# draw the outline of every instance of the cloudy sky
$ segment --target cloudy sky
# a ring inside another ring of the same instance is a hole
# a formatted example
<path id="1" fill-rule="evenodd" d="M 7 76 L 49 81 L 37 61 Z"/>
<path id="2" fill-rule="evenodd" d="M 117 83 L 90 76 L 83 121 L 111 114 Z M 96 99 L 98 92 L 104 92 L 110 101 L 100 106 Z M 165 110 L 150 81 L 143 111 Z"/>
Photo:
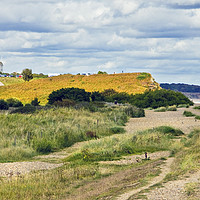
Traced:
<path id="1" fill-rule="evenodd" d="M 107 71 L 108 73 L 133 72 L 150 72 L 158 82 L 178 82 L 194 84 L 200 84 L 200 0 L 0 0 L 0 59 L 4 64 L 4 71 L 9 72 L 15 71 L 20 72 L 25 68 L 30 68 L 36 73 L 70 73 L 74 74 L 86 72 L 94 73 L 100 70 Z"/>

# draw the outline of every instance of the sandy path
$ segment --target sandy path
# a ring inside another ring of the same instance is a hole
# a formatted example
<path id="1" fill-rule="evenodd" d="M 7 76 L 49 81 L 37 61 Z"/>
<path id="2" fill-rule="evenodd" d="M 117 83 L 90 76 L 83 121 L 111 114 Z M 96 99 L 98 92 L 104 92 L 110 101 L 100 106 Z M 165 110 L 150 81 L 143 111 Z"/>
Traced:
<path id="1" fill-rule="evenodd" d="M 188 198 L 188 197 L 185 192 L 185 187 L 187 183 L 198 183 L 199 185 L 200 174 L 199 170 L 198 172 L 189 175 L 189 177 L 181 180 L 177 180 L 168 182 L 162 185 L 164 187 L 160 188 L 157 188 L 151 191 L 150 193 L 146 194 L 145 194 L 149 200 L 163 200 L 161 199 L 170 200 L 174 199 L 177 200 L 187 200 Z"/>
<path id="2" fill-rule="evenodd" d="M 8 177 L 15 175 L 20 175 L 28 173 L 32 171 L 41 170 L 47 170 L 56 168 L 61 166 L 64 164 L 55 164 L 43 162 L 16 162 L 12 163 L 0 163 L 0 176 L 10 176 Z"/>
<path id="3" fill-rule="evenodd" d="M 149 184 L 143 187 L 133 190 L 121 195 L 115 199 L 119 200 L 127 200 L 132 196 L 144 190 L 149 188 L 149 187 L 154 185 L 162 181 L 165 177 L 170 171 L 170 167 L 174 159 L 175 158 L 168 158 L 164 165 L 161 166 L 161 171 L 160 175 L 156 177 L 152 180 L 151 181 Z"/>
<path id="4" fill-rule="evenodd" d="M 100 161 L 99 163 L 103 164 L 107 164 L 122 165 L 126 165 L 135 163 L 143 161 L 141 160 L 146 158 L 145 157 L 143 153 L 142 155 L 137 155 L 125 156 L 124 159 L 119 160 L 115 161 Z M 168 151 L 159 151 L 152 153 L 148 153 L 148 157 L 152 160 L 160 159 L 161 158 L 165 158 L 170 156 L 170 152 Z"/>
<path id="5" fill-rule="evenodd" d="M 189 133 L 195 128 L 200 128 L 200 120 L 195 120 L 195 118 L 193 117 L 186 117 L 182 115 L 185 110 L 190 111 L 195 114 L 200 115 L 200 110 L 196 110 L 192 108 L 180 108 L 176 111 L 159 112 L 155 112 L 152 110 L 147 110 L 145 111 L 146 117 L 144 118 L 131 118 L 129 122 L 128 124 L 127 122 L 126 130 L 128 133 L 132 133 L 132 132 L 144 130 L 160 126 L 164 126 L 164 125 L 168 126 L 172 126 L 172 127 L 181 129 L 184 133 L 188 134 Z"/>

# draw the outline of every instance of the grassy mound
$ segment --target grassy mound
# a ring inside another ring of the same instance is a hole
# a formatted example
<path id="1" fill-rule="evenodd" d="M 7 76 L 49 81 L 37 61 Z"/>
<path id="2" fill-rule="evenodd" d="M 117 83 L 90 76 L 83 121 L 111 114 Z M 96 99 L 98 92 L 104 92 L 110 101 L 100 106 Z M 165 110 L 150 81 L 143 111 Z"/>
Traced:
<path id="1" fill-rule="evenodd" d="M 16 78 L 17 84 L 7 85 L 9 86 L 0 87 L 0 99 L 14 98 L 18 99 L 24 103 L 29 103 L 36 97 L 38 98 L 42 105 L 46 104 L 49 94 L 53 91 L 63 88 L 70 88 L 72 87 L 84 89 L 88 92 L 98 91 L 101 92 L 107 89 L 113 89 L 119 92 L 125 92 L 131 94 L 143 93 L 146 89 L 151 88 L 159 88 L 159 86 L 152 78 L 150 74 L 138 73 L 125 73 L 121 74 L 102 74 L 86 76 L 82 75 L 74 75 L 68 74 L 55 77 L 40 79 L 31 80 L 30 82 L 24 82 L 20 83 Z"/>

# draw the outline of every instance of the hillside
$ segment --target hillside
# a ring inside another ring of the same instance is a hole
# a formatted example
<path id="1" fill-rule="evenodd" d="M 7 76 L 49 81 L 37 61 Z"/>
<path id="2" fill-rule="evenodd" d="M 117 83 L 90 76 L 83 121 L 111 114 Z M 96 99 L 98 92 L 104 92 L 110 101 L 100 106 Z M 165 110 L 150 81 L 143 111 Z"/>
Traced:
<path id="1" fill-rule="evenodd" d="M 192 85 L 180 83 L 176 84 L 174 83 L 170 84 L 166 83 L 161 83 L 160 86 L 164 89 L 168 89 L 181 92 L 186 96 L 191 99 L 195 102 L 200 102 L 200 86 L 198 85 Z"/>
<path id="2" fill-rule="evenodd" d="M 134 94 L 143 93 L 147 89 L 152 89 L 159 88 L 159 84 L 152 78 L 151 74 L 145 73 L 123 73 L 119 74 L 105 74 L 85 76 L 83 75 L 73 75 L 69 74 L 65 75 L 62 75 L 55 77 L 40 79 L 22 83 L 14 84 L 2 87 L 0 87 L 0 99 L 16 98 L 20 100 L 24 103 L 30 103 L 33 98 L 37 97 L 41 102 L 41 104 L 46 104 L 48 96 L 52 91 L 57 90 L 63 88 L 71 87 L 75 87 L 84 89 L 89 92 L 96 91 L 102 91 L 106 89 L 113 89 L 119 92 L 125 92 L 130 94 Z"/>

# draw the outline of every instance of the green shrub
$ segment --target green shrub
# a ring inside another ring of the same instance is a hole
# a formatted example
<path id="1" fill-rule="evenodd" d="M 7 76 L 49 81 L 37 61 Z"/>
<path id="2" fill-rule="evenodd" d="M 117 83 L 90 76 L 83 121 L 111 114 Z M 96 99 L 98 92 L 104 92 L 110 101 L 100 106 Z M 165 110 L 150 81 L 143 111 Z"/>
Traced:
<path id="1" fill-rule="evenodd" d="M 124 108 L 124 112 L 129 116 L 133 118 L 145 117 L 145 113 L 144 109 L 135 107 L 136 106 L 128 106 Z"/>
<path id="2" fill-rule="evenodd" d="M 8 103 L 9 107 L 23 107 L 23 106 L 22 102 L 17 99 L 13 98 L 10 98 L 5 101 Z"/>
<path id="3" fill-rule="evenodd" d="M 188 104 L 181 104 L 176 107 L 180 108 L 189 108 L 191 106 Z"/>
<path id="4" fill-rule="evenodd" d="M 31 101 L 31 105 L 34 106 L 39 106 L 40 102 L 37 97 L 36 99 L 35 97 L 35 99 Z"/>
<path id="5" fill-rule="evenodd" d="M 27 104 L 23 107 L 18 108 L 15 110 L 11 111 L 11 114 L 17 113 L 26 114 L 31 114 L 35 112 L 36 110 L 36 108 L 30 104 Z"/>
<path id="6" fill-rule="evenodd" d="M 92 92 L 91 97 L 92 101 L 104 101 L 105 100 L 104 97 L 100 92 L 96 91 L 94 92 Z"/>
<path id="7" fill-rule="evenodd" d="M 194 109 L 200 109 L 200 106 L 195 106 Z"/>
<path id="8" fill-rule="evenodd" d="M 157 131 L 164 134 L 168 134 L 172 136 L 177 136 L 184 135 L 184 134 L 180 129 L 176 129 L 168 126 L 162 126 L 152 129 L 153 131 Z"/>
<path id="9" fill-rule="evenodd" d="M 150 91 L 146 91 L 146 92 L 142 94 L 138 94 L 130 96 L 130 101 L 128 102 L 137 107 L 143 108 L 147 108 L 150 107 L 154 108 L 163 107 L 175 105 L 185 104 L 189 105 L 193 105 L 193 102 L 188 99 L 185 95 L 179 92 L 175 92 L 175 91 L 161 89 L 161 90 Z"/>
<path id="10" fill-rule="evenodd" d="M 5 100 L 1 99 L 0 100 L 0 110 L 8 110 L 9 109 L 9 105 L 8 104 Z"/>
<path id="11" fill-rule="evenodd" d="M 149 107 L 144 110 L 153 110 L 153 108 L 151 107 Z"/>
<path id="12" fill-rule="evenodd" d="M 90 100 L 90 93 L 85 91 L 84 89 L 74 88 L 62 88 L 62 89 L 55 91 L 54 91 L 49 95 L 48 102 L 50 104 L 52 104 L 57 101 L 62 101 L 64 99 L 68 99 L 73 100 L 78 102 L 82 101 L 86 101 L 89 102 Z"/>
<path id="13" fill-rule="evenodd" d="M 55 106 L 60 107 L 71 107 L 75 105 L 77 103 L 73 100 L 68 99 L 64 99 L 61 101 L 56 101 L 52 104 Z"/>
<path id="14" fill-rule="evenodd" d="M 167 111 L 177 111 L 177 109 L 175 105 L 173 106 L 169 106 L 167 109 Z"/>
<path id="15" fill-rule="evenodd" d="M 48 153 L 53 151 L 53 145 L 51 141 L 49 140 L 51 139 L 41 138 L 35 138 L 33 142 L 33 149 L 40 153 Z"/>
<path id="16" fill-rule="evenodd" d="M 125 133 L 125 129 L 122 127 L 114 127 L 110 128 L 111 133 L 115 134 L 124 133 Z"/>
<path id="17" fill-rule="evenodd" d="M 184 111 L 183 115 L 187 117 L 192 117 L 196 115 L 189 111 Z"/>
<path id="18" fill-rule="evenodd" d="M 166 112 L 167 111 L 166 107 L 160 107 L 156 109 L 155 108 L 154 112 Z"/>
<path id="19" fill-rule="evenodd" d="M 195 119 L 200 120 L 200 116 L 196 115 L 198 116 L 195 116 Z"/>

